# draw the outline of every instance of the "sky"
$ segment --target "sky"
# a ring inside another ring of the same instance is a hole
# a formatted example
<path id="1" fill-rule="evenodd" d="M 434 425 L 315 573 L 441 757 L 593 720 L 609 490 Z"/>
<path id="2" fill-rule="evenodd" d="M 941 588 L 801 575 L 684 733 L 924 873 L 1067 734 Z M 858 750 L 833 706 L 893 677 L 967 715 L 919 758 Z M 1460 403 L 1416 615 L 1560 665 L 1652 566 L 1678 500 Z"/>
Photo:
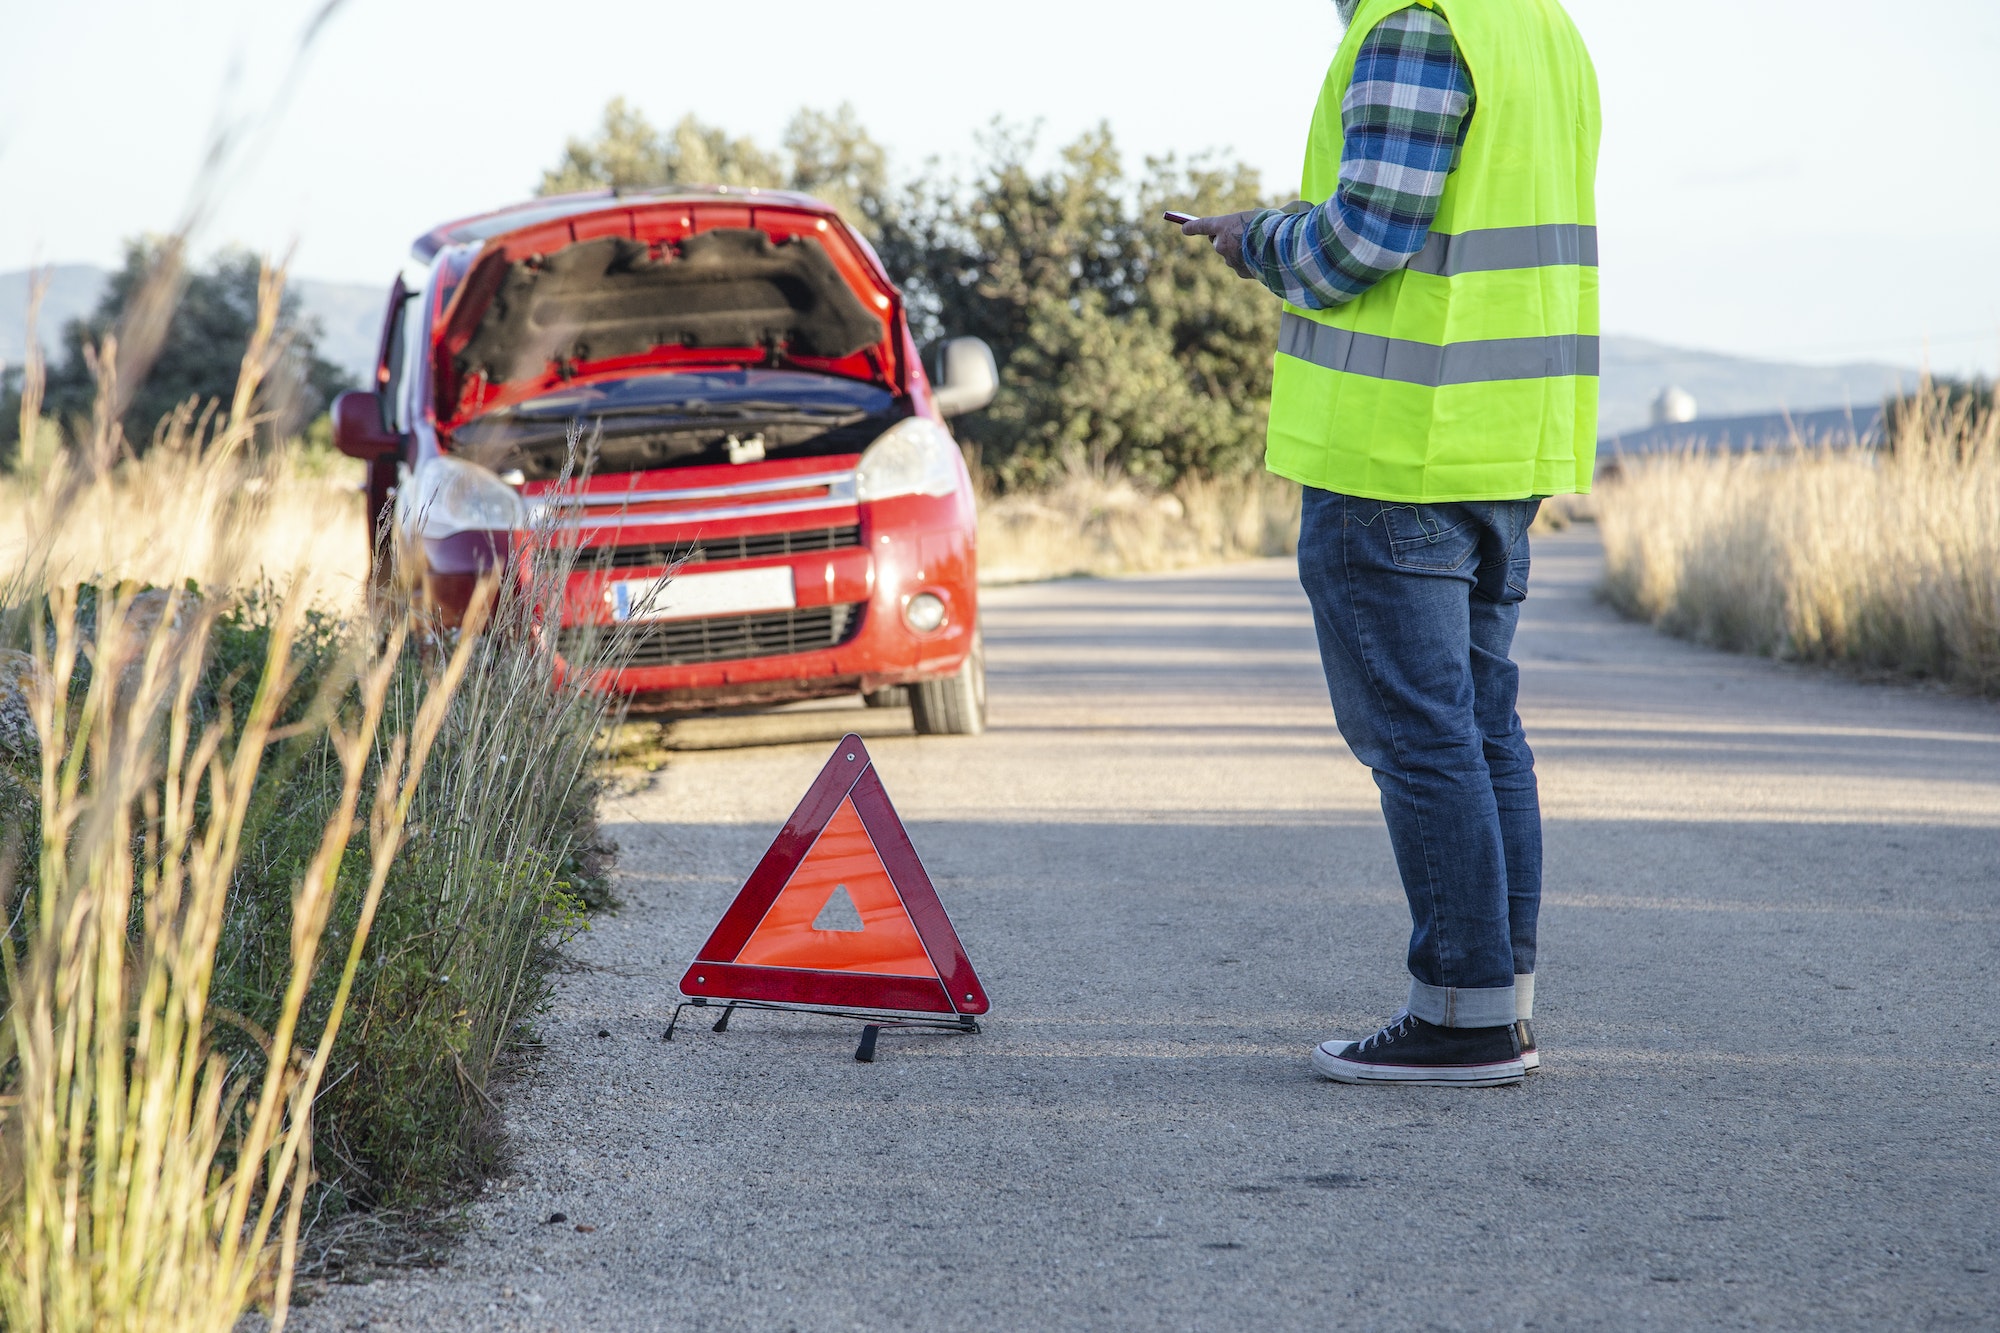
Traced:
<path id="1" fill-rule="evenodd" d="M 414 237 L 441 221 L 525 197 L 571 136 L 594 128 L 609 97 L 622 94 L 660 125 L 689 113 L 772 144 L 796 107 L 852 104 L 901 172 L 974 161 L 977 134 L 997 117 L 1039 125 L 1049 146 L 1107 121 L 1134 165 L 1147 154 L 1225 152 L 1258 167 L 1273 190 L 1295 188 L 1310 114 L 1340 30 L 1331 0 L 1252 0 L 1245 5 L 1073 0 L 720 3 L 490 0 L 345 0 L 300 62 L 299 37 L 322 0 L 0 0 L 0 272 L 44 262 L 116 263 L 125 236 L 173 227 L 184 212 L 215 126 L 235 116 L 255 123 L 199 236 L 275 252 L 296 244 L 296 274 L 388 286 Z M 2000 369 L 2000 183 L 1991 144 L 2000 123 L 2000 9 L 1992 0 L 1930 0 L 1916 25 L 1886 0 L 1566 0 L 1598 63 L 1606 124 L 1600 183 L 1605 330 L 1687 346 L 1799 361 L 1885 360 L 1966 374 Z"/>

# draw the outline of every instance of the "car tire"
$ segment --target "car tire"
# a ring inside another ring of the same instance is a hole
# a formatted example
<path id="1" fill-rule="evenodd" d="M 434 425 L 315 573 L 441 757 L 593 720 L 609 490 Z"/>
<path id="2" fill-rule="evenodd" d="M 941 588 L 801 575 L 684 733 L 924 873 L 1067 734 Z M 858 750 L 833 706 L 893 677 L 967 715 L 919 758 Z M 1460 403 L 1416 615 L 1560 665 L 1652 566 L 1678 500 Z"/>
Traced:
<path id="1" fill-rule="evenodd" d="M 983 634 L 975 628 L 971 651 L 959 671 L 948 677 L 918 683 L 908 688 L 916 734 L 974 736 L 982 734 L 986 727 L 987 699 L 983 639 Z"/>
<path id="2" fill-rule="evenodd" d="M 911 702 L 909 689 L 904 686 L 889 686 L 863 695 L 865 706 L 870 709 L 883 709 L 909 707 Z"/>

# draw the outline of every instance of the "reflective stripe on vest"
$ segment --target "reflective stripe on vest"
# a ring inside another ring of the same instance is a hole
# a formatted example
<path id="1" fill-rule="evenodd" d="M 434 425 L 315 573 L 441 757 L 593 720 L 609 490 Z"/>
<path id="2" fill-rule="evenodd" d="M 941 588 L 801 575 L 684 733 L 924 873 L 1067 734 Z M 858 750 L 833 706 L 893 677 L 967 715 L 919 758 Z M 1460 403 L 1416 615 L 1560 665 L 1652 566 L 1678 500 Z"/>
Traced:
<path id="1" fill-rule="evenodd" d="M 1598 266 L 1597 227 L 1574 224 L 1551 224 L 1542 226 L 1494 228 L 1451 235 L 1432 233 L 1423 250 L 1406 266 L 1412 271 L 1447 278 L 1467 273 L 1503 271 L 1563 265 Z"/>
<path id="2" fill-rule="evenodd" d="M 1334 371 L 1431 387 L 1581 375 L 1599 375 L 1599 339 L 1595 336 L 1573 335 L 1460 342 L 1443 346 L 1353 332 L 1286 313 L 1282 318 L 1279 352 Z"/>

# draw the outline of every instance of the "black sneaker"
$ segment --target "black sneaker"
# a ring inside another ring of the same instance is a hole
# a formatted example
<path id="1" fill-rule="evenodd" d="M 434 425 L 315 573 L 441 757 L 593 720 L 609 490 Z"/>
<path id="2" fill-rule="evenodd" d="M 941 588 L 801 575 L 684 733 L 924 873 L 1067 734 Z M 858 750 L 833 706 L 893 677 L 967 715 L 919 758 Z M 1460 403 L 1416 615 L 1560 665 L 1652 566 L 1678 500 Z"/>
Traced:
<path id="1" fill-rule="evenodd" d="M 1515 1025 L 1515 1034 L 1520 1050 L 1525 1072 L 1530 1073 L 1537 1073 L 1542 1066 L 1531 1021 L 1527 1020 L 1519 1020 Z"/>
<path id="2" fill-rule="evenodd" d="M 1464 1029 L 1440 1027 L 1405 1013 L 1374 1035 L 1354 1044 L 1329 1041 L 1314 1050 L 1314 1069 L 1330 1079 L 1350 1084 L 1383 1083 L 1425 1086 L 1489 1087 L 1520 1083 L 1526 1072 L 1514 1026 Z"/>

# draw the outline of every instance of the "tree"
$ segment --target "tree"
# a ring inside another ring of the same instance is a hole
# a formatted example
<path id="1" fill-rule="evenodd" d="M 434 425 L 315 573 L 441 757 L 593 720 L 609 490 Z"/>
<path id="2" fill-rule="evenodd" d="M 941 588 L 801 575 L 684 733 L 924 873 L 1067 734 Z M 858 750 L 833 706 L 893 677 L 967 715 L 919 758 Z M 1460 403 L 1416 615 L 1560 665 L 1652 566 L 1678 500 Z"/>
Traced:
<path id="1" fill-rule="evenodd" d="M 18 451 L 22 369 L 17 367 L 0 367 L 0 470 L 11 467 Z"/>
<path id="2" fill-rule="evenodd" d="M 873 237 L 879 230 L 892 205 L 886 153 L 861 126 L 852 106 L 844 104 L 832 114 L 801 108 L 784 131 L 783 144 L 790 161 L 789 188 L 824 200 Z"/>
<path id="3" fill-rule="evenodd" d="M 547 195 L 598 189 L 631 190 L 683 184 L 723 185 L 750 188 L 781 188 L 786 178 L 782 161 L 747 138 L 730 139 L 724 130 L 704 125 L 690 113 L 664 135 L 622 98 L 613 98 L 606 107 L 602 127 L 593 139 L 571 138 L 557 167 L 545 173 L 537 193 Z"/>
<path id="4" fill-rule="evenodd" d="M 599 189 L 638 190 L 680 185 L 796 190 L 822 198 L 872 236 L 889 195 L 886 155 L 860 124 L 851 105 L 830 113 L 801 109 L 784 131 L 782 151 L 769 152 L 749 138 L 735 138 L 689 114 L 664 134 L 622 98 L 612 98 L 605 110 L 602 125 L 594 137 L 570 139 L 557 166 L 544 174 L 536 193 L 544 195 Z"/>
<path id="5" fill-rule="evenodd" d="M 142 453 L 160 421 L 186 402 L 230 401 L 256 322 L 261 261 L 246 250 L 227 250 L 216 257 L 207 269 L 191 272 L 146 379 L 134 388 L 121 424 L 129 446 Z M 78 439 L 85 430 L 98 392 L 89 356 L 117 327 L 120 316 L 161 260 L 159 243 L 143 240 L 128 243 L 125 261 L 89 318 L 71 321 L 64 330 L 62 355 L 48 374 L 45 411 Z M 287 439 L 330 406 L 332 399 L 352 382 L 341 369 L 317 355 L 318 323 L 301 315 L 295 293 L 283 298 L 279 323 L 280 336 L 289 338 L 289 356 L 267 391 L 274 417 L 269 435 Z"/>
<path id="6" fill-rule="evenodd" d="M 1196 242 L 1156 219 L 1166 205 L 1215 214 L 1264 204 L 1254 171 L 1151 160 L 1146 179 L 1135 187 L 1127 178 L 1110 131 L 1102 126 L 1064 148 L 1053 167 L 1033 168 L 1033 137 L 999 127 L 985 141 L 990 163 L 970 185 L 936 180 L 911 185 L 879 244 L 886 264 L 905 287 L 922 340 L 969 334 L 987 339 L 1001 364 L 1002 391 L 988 412 L 955 424 L 1005 485 L 1034 483 L 1075 462 L 1116 467 L 1154 484 L 1253 467 L 1261 453 L 1279 309 L 1267 292 L 1232 275 Z"/>

